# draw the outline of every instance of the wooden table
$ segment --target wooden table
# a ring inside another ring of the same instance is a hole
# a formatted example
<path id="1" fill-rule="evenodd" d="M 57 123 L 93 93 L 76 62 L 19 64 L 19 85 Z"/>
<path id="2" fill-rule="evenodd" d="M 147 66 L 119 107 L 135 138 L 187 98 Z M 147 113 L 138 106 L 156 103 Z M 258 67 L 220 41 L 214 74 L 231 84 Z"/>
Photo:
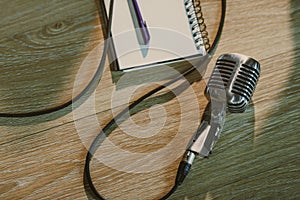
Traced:
<path id="1" fill-rule="evenodd" d="M 237 52 L 256 58 L 261 63 L 262 69 L 260 80 L 248 110 L 242 114 L 228 114 L 223 132 L 210 159 L 196 159 L 189 176 L 170 199 L 300 199 L 299 127 L 300 51 L 300 2 L 296 0 L 275 0 L 257 1 L 236 0 L 229 1 L 224 32 L 216 52 L 202 80 L 197 73 L 189 76 L 190 85 L 181 91 L 179 86 L 182 82 L 160 92 L 142 103 L 132 112 L 136 113 L 120 127 L 116 127 L 96 154 L 91 165 L 91 173 L 98 191 L 107 199 L 157 199 L 165 194 L 172 186 L 181 154 L 198 124 L 207 102 L 203 95 L 205 83 L 210 74 L 216 59 L 222 53 Z M 100 58 L 101 49 L 96 48 L 103 39 L 101 23 L 96 1 L 90 0 L 79 1 L 1 0 L 0 5 L 0 113 L 29 112 L 56 106 L 66 102 L 79 91 L 85 87 L 94 73 Z M 115 79 L 120 80 L 120 74 L 112 71 L 107 66 L 94 96 L 77 104 L 49 114 L 34 117 L 16 118 L 0 117 L 1 145 L 1 168 L 0 199 L 90 199 L 83 186 L 83 171 L 87 149 L 99 131 L 112 117 L 127 105 L 121 99 L 135 86 L 139 86 L 130 98 L 130 102 L 164 82 L 142 84 L 143 80 L 132 80 L 118 89 Z M 212 40 L 216 30 L 220 9 L 219 0 L 204 0 L 202 4 L 207 25 Z M 179 135 L 180 125 L 185 129 Z M 78 81 L 78 73 L 84 77 Z M 177 97 L 171 91 L 179 91 Z M 109 146 L 108 140 L 115 146 Z M 166 146 L 171 143 L 171 149 Z"/>

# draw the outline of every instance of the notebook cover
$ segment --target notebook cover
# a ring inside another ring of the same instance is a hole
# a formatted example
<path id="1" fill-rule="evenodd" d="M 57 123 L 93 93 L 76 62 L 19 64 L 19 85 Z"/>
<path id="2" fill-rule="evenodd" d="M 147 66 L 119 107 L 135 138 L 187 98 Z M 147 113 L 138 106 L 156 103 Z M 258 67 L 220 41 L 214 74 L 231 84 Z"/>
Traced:
<path id="1" fill-rule="evenodd" d="M 197 50 L 192 33 L 184 1 L 164 0 L 165 1 L 157 0 L 142 0 L 138 1 L 143 17 L 146 22 L 151 36 L 149 45 L 140 45 L 137 38 L 137 35 L 134 29 L 132 14 L 132 10 L 129 5 L 131 0 L 122 0 L 115 3 L 111 35 L 113 42 L 110 53 L 110 61 L 114 60 L 113 65 L 114 69 L 118 70 L 127 71 L 161 65 L 170 63 L 179 62 L 185 60 L 196 59 L 206 54 L 205 47 L 203 46 Z M 105 14 L 106 24 L 109 2 L 109 0 L 103 0 L 101 6 L 102 9 Z"/>

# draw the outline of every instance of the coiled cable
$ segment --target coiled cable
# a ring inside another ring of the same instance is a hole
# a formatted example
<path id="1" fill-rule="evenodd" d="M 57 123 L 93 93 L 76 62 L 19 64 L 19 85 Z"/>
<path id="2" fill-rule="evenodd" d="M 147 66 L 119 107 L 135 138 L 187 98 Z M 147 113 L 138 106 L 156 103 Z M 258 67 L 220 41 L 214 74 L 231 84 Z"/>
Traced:
<path id="1" fill-rule="evenodd" d="M 84 181 L 85 189 L 89 191 L 95 198 L 101 200 L 105 200 L 98 192 L 93 183 L 90 172 L 90 163 L 93 157 L 93 155 L 101 144 L 99 142 L 104 140 L 109 134 L 108 132 L 112 126 L 114 126 L 119 119 L 130 110 L 135 107 L 144 100 L 153 95 L 172 84 L 176 82 L 182 78 L 182 76 L 186 76 L 190 74 L 196 70 L 195 66 L 190 68 L 181 75 L 156 88 L 145 94 L 139 98 L 122 111 L 106 125 L 93 141 L 90 147 L 86 156 L 86 160 L 84 168 Z M 220 40 L 222 33 L 225 21 L 226 9 L 226 0 L 222 0 L 222 10 L 221 17 L 217 33 L 215 39 L 208 52 L 209 55 L 213 55 L 216 50 L 218 43 Z M 176 190 L 180 184 L 175 181 L 173 186 L 169 192 L 159 200 L 164 200 L 171 196 Z M 113 0 L 111 0 L 110 4 L 109 19 L 109 28 L 111 21 L 111 17 L 113 4 Z M 108 29 L 108 33 L 110 33 L 110 29 Z"/>

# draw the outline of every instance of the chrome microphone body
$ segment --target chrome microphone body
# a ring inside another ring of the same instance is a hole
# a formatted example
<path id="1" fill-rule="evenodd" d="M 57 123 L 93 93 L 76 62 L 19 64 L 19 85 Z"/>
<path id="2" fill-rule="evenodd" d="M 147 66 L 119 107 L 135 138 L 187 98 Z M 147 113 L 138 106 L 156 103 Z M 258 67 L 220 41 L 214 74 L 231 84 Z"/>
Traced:
<path id="1" fill-rule="evenodd" d="M 223 126 L 225 121 L 226 110 L 233 113 L 240 113 L 245 111 L 250 101 L 255 89 L 260 73 L 260 64 L 252 58 L 239 54 L 224 54 L 219 57 L 216 63 L 216 65 L 208 82 L 205 92 L 206 96 L 210 101 L 205 111 L 201 124 L 187 146 L 187 150 L 178 170 L 178 183 L 181 184 L 188 172 L 196 155 L 198 155 L 205 158 L 209 156 L 220 135 Z"/>

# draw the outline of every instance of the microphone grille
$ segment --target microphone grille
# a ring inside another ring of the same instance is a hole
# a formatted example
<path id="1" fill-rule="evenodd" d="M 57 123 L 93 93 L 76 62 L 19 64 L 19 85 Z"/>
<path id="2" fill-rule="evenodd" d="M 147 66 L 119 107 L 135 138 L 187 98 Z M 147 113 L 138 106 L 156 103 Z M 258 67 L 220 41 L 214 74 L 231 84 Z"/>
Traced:
<path id="1" fill-rule="evenodd" d="M 210 88 L 214 88 L 223 89 L 228 88 L 229 83 L 236 67 L 236 61 L 222 58 L 225 55 L 221 56 L 220 56 L 216 63 L 216 65 L 209 80 L 207 87 Z"/>
<path id="2" fill-rule="evenodd" d="M 209 90 L 216 89 L 221 89 L 225 90 L 226 94 L 228 109 L 231 112 L 237 113 L 244 112 L 246 108 L 250 101 L 255 89 L 258 79 L 260 75 L 260 64 L 255 60 L 249 57 L 243 55 L 237 54 L 224 54 L 219 57 L 217 61 L 211 77 L 209 81 L 207 86 Z"/>

